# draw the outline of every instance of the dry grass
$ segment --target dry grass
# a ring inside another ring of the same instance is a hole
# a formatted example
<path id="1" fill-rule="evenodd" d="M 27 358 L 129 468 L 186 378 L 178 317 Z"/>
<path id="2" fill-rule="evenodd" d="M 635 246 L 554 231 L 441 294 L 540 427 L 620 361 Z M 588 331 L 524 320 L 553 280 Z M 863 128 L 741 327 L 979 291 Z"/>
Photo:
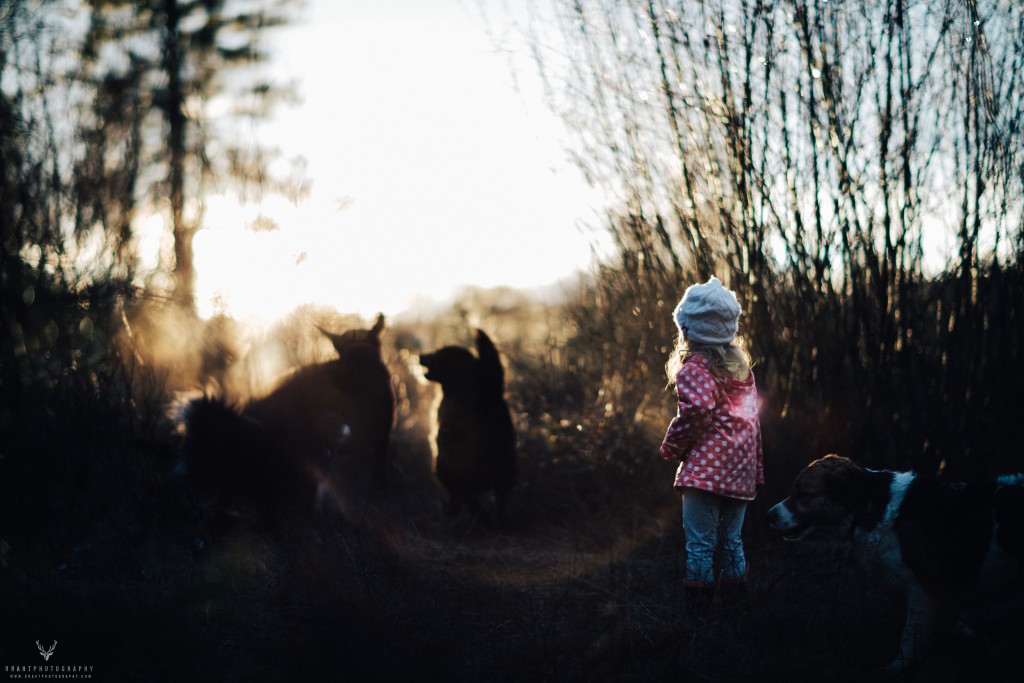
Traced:
<path id="1" fill-rule="evenodd" d="M 6 468 L 4 511 L 18 513 L 0 521 L 0 667 L 38 664 L 35 639 L 60 641 L 52 663 L 95 665 L 95 680 L 250 680 L 641 681 L 873 681 L 895 653 L 902 614 L 894 595 L 864 579 L 841 544 L 783 544 L 766 532 L 763 511 L 784 489 L 788 463 L 774 462 L 772 486 L 749 509 L 746 533 L 752 580 L 748 602 L 732 609 L 718 604 L 706 620 L 692 618 L 683 602 L 683 543 L 677 498 L 670 489 L 673 469 L 655 456 L 659 427 L 592 400 L 586 361 L 573 366 L 575 350 L 562 346 L 560 366 L 550 354 L 529 355 L 518 346 L 506 346 L 511 397 L 520 439 L 521 478 L 511 504 L 512 527 L 496 535 L 467 515 L 447 519 L 431 468 L 429 417 L 436 389 L 416 380 L 413 354 L 395 352 L 390 359 L 402 399 L 387 491 L 372 488 L 369 463 L 342 462 L 330 516 L 267 535 L 243 523 L 211 535 L 202 504 L 190 487 L 171 475 L 174 455 L 172 432 L 139 414 L 103 424 L 138 424 L 145 429 L 97 429 L 98 415 L 69 396 L 61 415 L 79 415 L 50 436 L 53 446 L 27 471 Z M 972 646 L 953 641 L 925 666 L 916 680 L 999 680 L 1006 663 L 1015 661 L 1020 625 Z M 130 380 L 150 392 L 164 391 L 156 377 Z M 788 446 L 777 431 L 765 444 L 779 454 Z"/>
<path id="2" fill-rule="evenodd" d="M 901 614 L 891 595 L 864 580 L 841 546 L 823 544 L 783 545 L 766 535 L 757 518 L 767 501 L 756 502 L 747 536 L 753 579 L 748 603 L 732 610 L 718 604 L 706 621 L 689 617 L 682 601 L 682 537 L 673 495 L 625 504 L 627 494 L 603 508 L 570 491 L 561 504 L 578 507 L 551 516 L 553 487 L 565 484 L 534 464 L 524 468 L 523 494 L 514 501 L 515 528 L 497 536 L 467 517 L 448 519 L 441 514 L 442 495 L 429 470 L 429 451 L 421 433 L 400 431 L 395 438 L 392 486 L 385 492 L 372 490 L 364 463 L 351 463 L 337 497 L 344 519 L 329 525 L 299 527 L 272 537 L 241 527 L 206 548 L 194 548 L 197 503 L 169 477 L 152 472 L 160 498 L 110 493 L 114 509 L 83 531 L 86 547 L 46 546 L 6 550 L 0 584 L 3 611 L 0 658 L 5 663 L 33 663 L 35 637 L 58 638 L 60 662 L 78 661 L 96 666 L 98 680 L 386 680 L 515 681 L 530 680 L 869 681 L 894 654 Z M 990 649 L 951 659 L 938 680 L 973 680 L 956 667 L 987 667 L 996 673 L 1007 645 L 1000 639 Z M 527 462 L 551 455 L 528 440 Z M 619 472 L 609 470 L 615 484 L 628 489 Z M 145 514 L 150 505 L 164 512 Z"/>

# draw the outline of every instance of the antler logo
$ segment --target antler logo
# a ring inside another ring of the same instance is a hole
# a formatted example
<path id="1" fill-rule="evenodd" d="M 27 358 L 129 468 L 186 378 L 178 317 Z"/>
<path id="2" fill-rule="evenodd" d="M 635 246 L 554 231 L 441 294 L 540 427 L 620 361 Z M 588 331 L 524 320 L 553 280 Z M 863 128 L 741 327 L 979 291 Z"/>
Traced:
<path id="1" fill-rule="evenodd" d="M 51 647 L 48 649 L 44 648 L 37 639 L 36 643 L 38 648 L 41 655 L 44 659 L 44 661 L 48 661 L 50 657 L 54 652 L 57 643 L 56 639 Z"/>

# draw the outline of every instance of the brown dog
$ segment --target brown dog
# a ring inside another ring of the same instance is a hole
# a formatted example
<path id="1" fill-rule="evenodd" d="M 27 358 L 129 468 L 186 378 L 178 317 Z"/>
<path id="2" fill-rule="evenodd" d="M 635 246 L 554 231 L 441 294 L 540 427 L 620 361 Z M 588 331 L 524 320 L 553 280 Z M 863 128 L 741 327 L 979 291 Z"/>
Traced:
<path id="1" fill-rule="evenodd" d="M 390 375 L 381 358 L 380 336 L 385 324 L 382 314 L 370 330 L 351 330 L 339 335 L 320 330 L 332 341 L 339 358 L 300 368 L 268 395 L 252 402 L 239 412 L 217 398 L 203 398 L 192 402 L 186 410 L 185 467 L 194 478 L 214 489 L 222 499 L 243 499 L 264 518 L 279 516 L 287 511 L 309 510 L 330 485 L 330 461 L 339 455 L 371 460 L 376 484 L 385 484 L 387 450 L 394 417 L 394 399 Z"/>
<path id="2" fill-rule="evenodd" d="M 420 356 L 420 362 L 426 371 L 424 377 L 441 385 L 443 397 L 438 410 L 436 475 L 449 495 L 448 515 L 456 515 L 465 503 L 484 523 L 491 523 L 481 506 L 479 496 L 487 492 L 494 492 L 497 524 L 504 524 L 507 520 L 508 499 L 516 478 L 516 435 L 508 406 L 504 398 L 504 372 L 497 349 L 485 333 L 478 329 L 476 337 L 476 355 L 464 347 L 448 346 Z"/>

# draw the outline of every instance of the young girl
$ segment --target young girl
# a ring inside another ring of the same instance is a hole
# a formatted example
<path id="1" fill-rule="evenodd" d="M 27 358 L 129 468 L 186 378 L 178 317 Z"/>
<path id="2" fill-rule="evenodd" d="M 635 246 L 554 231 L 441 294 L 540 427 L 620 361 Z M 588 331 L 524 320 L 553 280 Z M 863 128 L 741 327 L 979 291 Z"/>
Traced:
<path id="1" fill-rule="evenodd" d="M 763 483 L 763 462 L 757 393 L 747 354 L 735 339 L 741 307 L 734 294 L 713 277 L 706 283 L 689 286 L 673 314 L 679 331 L 677 344 L 665 368 L 674 384 L 678 401 L 678 415 L 671 421 L 660 449 L 662 459 L 680 461 L 674 485 L 682 493 L 683 521 L 687 550 L 685 597 L 689 609 L 705 613 L 710 606 L 716 580 L 714 569 L 715 550 L 720 544 L 722 551 L 718 575 L 725 591 L 741 589 L 747 577 L 747 564 L 744 556 L 741 533 L 746 504 L 756 496 L 756 485 Z"/>

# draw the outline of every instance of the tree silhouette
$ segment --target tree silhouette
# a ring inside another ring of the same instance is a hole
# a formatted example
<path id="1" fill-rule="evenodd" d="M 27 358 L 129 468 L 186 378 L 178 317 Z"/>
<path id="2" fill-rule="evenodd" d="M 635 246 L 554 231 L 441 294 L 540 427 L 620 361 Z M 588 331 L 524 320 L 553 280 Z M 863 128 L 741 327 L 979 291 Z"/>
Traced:
<path id="1" fill-rule="evenodd" d="M 173 286 L 176 302 L 189 310 L 193 305 L 194 272 L 191 243 L 202 218 L 202 197 L 212 178 L 259 184 L 268 180 L 269 151 L 257 146 L 238 147 L 220 133 L 231 128 L 222 121 L 211 121 L 205 113 L 207 102 L 226 95 L 233 103 L 231 117 L 261 118 L 267 114 L 274 102 L 288 95 L 290 89 L 261 80 L 254 67 L 268 59 L 261 42 L 265 31 L 285 24 L 291 2 L 232 3 L 219 0 L 126 2 L 122 0 L 89 0 L 90 26 L 82 48 L 83 62 L 96 73 L 93 119 L 104 123 L 96 134 L 90 131 L 86 147 L 97 157 L 119 137 L 124 161 L 115 178 L 100 172 L 101 183 L 112 190 L 123 184 L 125 202 L 139 199 L 139 190 L 150 201 L 165 208 L 174 238 Z M 218 154 L 210 154 L 211 143 L 216 143 Z"/>
<path id="2" fill-rule="evenodd" d="M 272 154 L 256 145 L 234 150 L 222 124 L 206 115 L 207 101 L 218 98 L 232 106 L 232 118 L 264 115 L 284 90 L 259 80 L 260 40 L 266 29 L 283 24 L 289 3 L 79 1 L 42 3 L 13 0 L 0 5 L 0 230 L 0 426 L 7 432 L 12 414 L 29 416 L 17 424 L 25 439 L 34 438 L 33 425 L 51 414 L 55 395 L 63 406 L 111 409 L 114 416 L 135 414 L 127 404 L 134 369 L 123 367 L 129 358 L 114 343 L 140 299 L 132 241 L 133 223 L 140 206 L 165 212 L 176 240 L 175 301 L 192 313 L 191 238 L 201 219 L 202 196 L 207 183 L 215 180 L 274 185 L 264 166 Z M 6 432 L 2 440 L 13 453 L 18 439 Z M 74 414 L 65 422 L 70 432 L 79 416 Z"/>

